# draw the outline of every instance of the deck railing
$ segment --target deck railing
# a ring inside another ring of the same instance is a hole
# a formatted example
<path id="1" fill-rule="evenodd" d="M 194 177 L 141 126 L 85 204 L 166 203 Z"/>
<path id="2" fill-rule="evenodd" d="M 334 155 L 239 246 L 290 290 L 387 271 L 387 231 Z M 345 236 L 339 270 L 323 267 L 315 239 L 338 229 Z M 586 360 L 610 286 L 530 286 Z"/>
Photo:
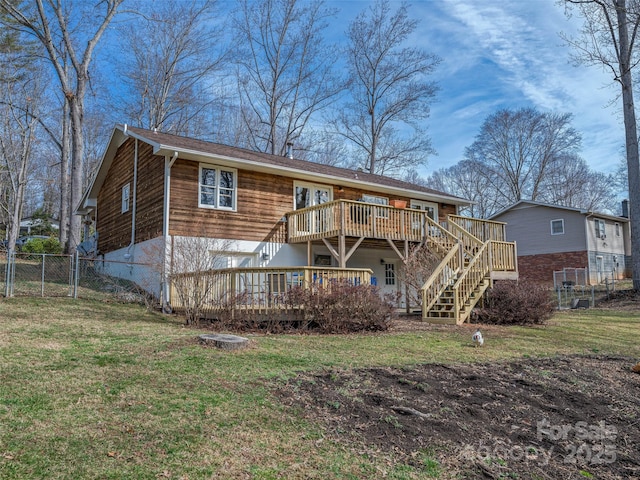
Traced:
<path id="1" fill-rule="evenodd" d="M 453 245 L 449 252 L 427 280 L 421 290 L 422 294 L 422 304 L 424 313 L 432 307 L 445 291 L 453 285 L 460 270 L 461 261 L 460 260 L 460 249 L 459 245 Z"/>
<path id="2" fill-rule="evenodd" d="M 504 242 L 506 239 L 506 223 L 474 218 L 466 217 L 455 215 L 448 215 L 449 220 L 454 222 L 458 226 L 481 241 L 482 243 L 491 240 Z"/>
<path id="3" fill-rule="evenodd" d="M 455 316 L 457 323 L 462 323 L 467 319 L 471 308 L 475 303 L 471 304 L 471 299 L 472 295 L 479 295 L 483 292 L 477 289 L 486 279 L 490 272 L 489 249 L 488 247 L 489 243 L 485 243 L 476 254 L 469 264 L 464 270 L 453 286 L 455 311 Z"/>
<path id="4" fill-rule="evenodd" d="M 188 307 L 187 303 L 196 298 L 199 303 L 199 308 L 204 316 L 210 316 L 221 309 L 248 310 L 259 313 L 265 313 L 272 310 L 291 308 L 283 300 L 285 296 L 293 287 L 309 288 L 330 288 L 334 281 L 346 281 L 353 284 L 371 284 L 372 270 L 355 268 L 345 269 L 326 267 L 264 267 L 262 268 L 246 268 L 224 269 L 207 272 L 175 274 L 170 279 L 170 303 L 174 310 L 182 311 Z"/>
<path id="5" fill-rule="evenodd" d="M 346 200 L 339 200 L 290 212 L 286 215 L 288 227 L 288 238 L 290 243 L 318 240 L 339 235 L 380 239 L 405 240 L 416 242 L 421 242 L 427 237 L 450 237 L 449 232 L 443 227 L 429 218 L 425 211 Z"/>

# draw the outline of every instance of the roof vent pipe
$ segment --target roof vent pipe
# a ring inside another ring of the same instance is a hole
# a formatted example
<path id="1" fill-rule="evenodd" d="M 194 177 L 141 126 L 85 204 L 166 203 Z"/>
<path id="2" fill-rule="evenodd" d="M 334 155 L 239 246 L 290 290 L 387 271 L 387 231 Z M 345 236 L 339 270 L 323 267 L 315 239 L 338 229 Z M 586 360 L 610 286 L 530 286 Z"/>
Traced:
<path id="1" fill-rule="evenodd" d="M 286 156 L 291 159 L 293 159 L 293 142 L 287 142 L 286 145 Z"/>

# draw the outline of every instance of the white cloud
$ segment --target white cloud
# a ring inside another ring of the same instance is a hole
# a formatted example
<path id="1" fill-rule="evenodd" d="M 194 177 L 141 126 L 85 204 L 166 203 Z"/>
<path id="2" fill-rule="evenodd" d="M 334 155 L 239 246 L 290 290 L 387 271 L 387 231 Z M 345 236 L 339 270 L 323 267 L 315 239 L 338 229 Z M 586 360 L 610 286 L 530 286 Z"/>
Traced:
<path id="1" fill-rule="evenodd" d="M 618 93 L 617 86 L 611 86 L 611 76 L 600 68 L 583 66 L 577 67 L 570 64 L 571 49 L 562 42 L 558 32 L 575 33 L 580 23 L 579 18 L 567 19 L 555 0 L 504 0 L 500 2 L 485 0 L 411 0 L 410 16 L 421 21 L 410 42 L 443 58 L 433 77 L 441 88 L 426 125 L 439 156 L 431 159 L 426 174 L 438 168 L 450 166 L 462 159 L 464 148 L 472 143 L 483 121 L 498 109 L 531 106 L 543 111 L 569 112 L 574 115 L 573 126 L 583 134 L 582 155 L 592 168 L 608 172 L 613 170 L 619 161 L 624 132 L 617 105 L 608 106 Z M 334 2 L 342 11 L 333 30 L 344 32 L 350 20 L 371 1 Z M 400 5 L 400 0 L 392 0 L 392 9 Z"/>

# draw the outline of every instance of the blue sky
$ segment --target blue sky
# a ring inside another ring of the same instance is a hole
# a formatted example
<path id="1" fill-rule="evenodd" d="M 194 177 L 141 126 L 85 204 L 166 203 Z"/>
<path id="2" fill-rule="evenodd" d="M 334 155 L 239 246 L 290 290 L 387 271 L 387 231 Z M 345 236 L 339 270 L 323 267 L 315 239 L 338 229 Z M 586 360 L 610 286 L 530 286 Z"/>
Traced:
<path id="1" fill-rule="evenodd" d="M 421 173 L 428 174 L 439 168 L 451 166 L 462 159 L 464 148 L 472 143 L 486 117 L 501 108 L 535 107 L 539 110 L 574 114 L 572 126 L 582 133 L 582 156 L 593 169 L 607 173 L 612 173 L 623 157 L 624 130 L 617 98 L 619 87 L 611 81 L 611 76 L 600 67 L 574 66 L 570 61 L 571 50 L 559 36 L 559 32 L 574 33 L 580 25 L 580 18 L 567 20 L 562 7 L 552 0 L 414 0 L 410 4 L 410 16 L 421 21 L 411 41 L 442 58 L 442 62 L 433 76 L 440 88 L 427 123 L 429 133 L 438 155 L 430 157 L 428 166 Z M 341 10 L 335 29 L 346 30 L 348 23 L 361 10 L 371 3 L 367 0 L 327 1 Z M 392 9 L 401 3 L 393 0 Z"/>

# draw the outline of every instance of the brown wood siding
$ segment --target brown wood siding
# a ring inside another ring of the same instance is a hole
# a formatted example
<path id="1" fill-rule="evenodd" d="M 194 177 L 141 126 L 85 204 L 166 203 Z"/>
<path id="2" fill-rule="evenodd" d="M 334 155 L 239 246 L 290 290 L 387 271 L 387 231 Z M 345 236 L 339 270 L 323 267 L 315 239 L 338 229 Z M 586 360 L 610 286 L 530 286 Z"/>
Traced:
<path id="1" fill-rule="evenodd" d="M 447 215 L 457 215 L 457 211 L 456 206 L 451 204 L 439 203 L 438 214 L 439 222 L 447 222 Z"/>
<path id="2" fill-rule="evenodd" d="M 151 146 L 139 141 L 138 154 L 136 233 L 136 243 L 152 239 L 162 235 L 162 227 L 164 207 L 164 157 L 153 155 Z"/>
<path id="3" fill-rule="evenodd" d="M 273 240 L 274 231 L 284 214 L 293 209 L 293 180 L 285 177 L 243 170 L 238 170 L 237 189 L 237 212 L 198 207 L 198 178 L 199 164 L 195 162 L 178 160 L 172 168 L 171 181 L 170 235 L 190 235 L 253 241 L 268 241 Z"/>
<path id="4" fill-rule="evenodd" d="M 286 236 L 286 227 L 280 221 L 287 212 L 293 210 L 293 191 L 294 179 L 277 175 L 260 173 L 247 170 L 238 170 L 237 211 L 227 211 L 198 207 L 198 183 L 199 163 L 193 161 L 178 159 L 171 170 L 171 197 L 169 231 L 170 235 L 201 236 L 238 240 L 283 242 Z M 121 192 L 124 185 L 133 181 L 134 156 L 134 139 L 128 139 L 118 150 L 98 196 L 97 223 L 99 250 L 105 253 L 128 246 L 131 240 L 132 203 L 129 212 L 121 213 Z M 151 145 L 139 141 L 136 228 L 136 243 L 162 235 L 164 180 L 164 157 L 153 155 Z M 339 183 L 332 186 L 334 199 L 358 200 L 365 194 L 387 196 L 379 193 L 366 190 L 340 187 Z M 455 206 L 440 204 L 439 208 L 441 220 L 445 219 L 447 213 L 455 213 Z M 390 199 L 397 198 L 411 201 L 409 197 L 389 196 Z M 133 184 L 130 201 L 133 202 Z"/>
<path id="5" fill-rule="evenodd" d="M 128 139 L 120 146 L 98 195 L 96 226 L 98 233 L 98 250 L 105 253 L 128 246 L 131 241 L 131 227 L 133 207 L 133 186 L 135 143 L 134 139 Z M 136 220 L 136 243 L 162 235 L 163 195 L 164 184 L 163 180 L 164 158 L 152 155 L 152 146 L 139 141 L 138 148 L 138 174 Z M 123 185 L 131 183 L 130 198 L 129 212 L 121 213 Z"/>
<path id="6" fill-rule="evenodd" d="M 278 226 L 285 213 L 293 210 L 293 191 L 294 179 L 271 174 L 258 173 L 246 170 L 238 170 L 237 212 L 198 207 L 198 185 L 199 163 L 186 160 L 178 160 L 172 168 L 171 177 L 171 199 L 169 231 L 171 235 L 191 235 L 254 241 L 282 241 L 281 230 Z M 333 199 L 359 200 L 365 194 L 387 196 L 373 191 L 343 187 L 333 185 Z M 456 212 L 455 205 L 439 204 L 440 220 L 445 221 L 447 214 Z M 410 197 L 394 196 L 388 198 L 404 199 L 410 202 Z"/>

